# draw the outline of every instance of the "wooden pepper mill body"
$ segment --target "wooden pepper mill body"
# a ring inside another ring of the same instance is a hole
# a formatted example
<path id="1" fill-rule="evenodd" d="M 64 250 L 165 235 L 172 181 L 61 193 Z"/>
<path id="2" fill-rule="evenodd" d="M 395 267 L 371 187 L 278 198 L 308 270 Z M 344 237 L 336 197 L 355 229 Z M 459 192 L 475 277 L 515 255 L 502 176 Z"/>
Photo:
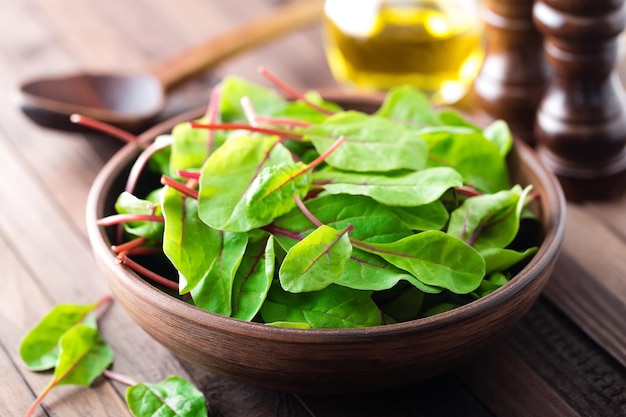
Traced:
<path id="1" fill-rule="evenodd" d="M 624 110 L 624 93 L 618 79 L 616 69 L 618 38 L 626 24 L 624 0 L 538 0 L 534 7 L 534 19 L 537 27 L 544 36 L 546 57 L 552 69 L 551 81 L 538 110 L 535 128 L 538 154 L 545 164 L 559 177 L 567 198 L 574 201 L 611 198 L 622 194 L 626 184 L 626 114 Z"/>
<path id="2" fill-rule="evenodd" d="M 549 75 L 549 68 L 544 58 L 542 37 L 533 24 L 533 8 L 534 0 L 484 0 L 481 13 L 486 32 L 486 55 L 481 69 L 474 84 L 474 91 L 477 104 L 491 117 L 507 121 L 516 137 L 520 137 L 530 144 L 534 145 L 533 127 L 537 108 L 547 86 Z"/>

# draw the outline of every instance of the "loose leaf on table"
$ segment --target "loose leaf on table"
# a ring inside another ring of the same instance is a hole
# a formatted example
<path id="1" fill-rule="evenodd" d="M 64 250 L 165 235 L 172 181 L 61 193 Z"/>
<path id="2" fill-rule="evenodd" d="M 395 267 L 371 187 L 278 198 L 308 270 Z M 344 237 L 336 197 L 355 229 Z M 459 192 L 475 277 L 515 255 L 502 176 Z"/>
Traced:
<path id="1" fill-rule="evenodd" d="M 278 283 L 271 288 L 266 301 L 260 311 L 265 322 L 291 322 L 300 324 L 305 322 L 314 328 L 343 328 L 375 326 L 380 324 L 380 313 L 378 308 L 371 298 L 371 292 L 354 290 L 335 285 L 331 285 L 320 291 L 294 294 L 284 291 Z"/>
<path id="2" fill-rule="evenodd" d="M 216 229 L 234 232 L 244 232 L 265 225 L 257 219 L 248 217 L 248 209 L 245 198 L 248 189 L 259 173 L 266 167 L 292 161 L 291 153 L 279 142 L 279 138 L 274 136 L 257 136 L 239 135 L 230 137 L 222 146 L 212 153 L 203 168 L 200 184 L 199 199 L 199 217 L 210 226 Z"/>
<path id="3" fill-rule="evenodd" d="M 271 235 L 269 238 L 250 243 L 247 247 L 241 262 L 236 272 L 233 283 L 232 308 L 231 316 L 243 320 L 250 321 L 255 317 L 264 302 L 274 277 L 275 261 L 274 239 Z"/>
<path id="4" fill-rule="evenodd" d="M 195 288 L 206 275 L 218 257 L 222 248 L 222 234 L 217 230 L 210 227 L 200 220 L 198 216 L 198 201 L 184 195 L 168 186 L 163 199 L 163 212 L 165 220 L 165 225 L 163 239 L 163 251 L 179 272 L 179 293 L 184 294 Z"/>
<path id="5" fill-rule="evenodd" d="M 221 244 L 218 255 L 206 274 L 198 284 L 191 291 L 192 298 L 196 306 L 209 311 L 226 316 L 230 316 L 232 312 L 232 298 L 235 275 L 244 255 L 248 241 L 248 235 L 243 233 L 219 232 L 222 234 Z"/>
<path id="6" fill-rule="evenodd" d="M 19 351 L 21 358 L 29 369 L 35 371 L 42 371 L 52 369 L 56 366 L 59 355 L 59 341 L 64 334 L 75 326 L 82 325 L 86 325 L 92 328 L 97 328 L 96 319 L 93 311 L 98 307 L 99 303 L 84 305 L 79 305 L 63 304 L 55 306 L 23 339 L 20 346 Z"/>
<path id="7" fill-rule="evenodd" d="M 304 130 L 305 138 L 309 139 L 320 154 L 327 150 L 341 135 L 347 139 L 335 152 L 326 159 L 327 164 L 338 169 L 359 172 L 384 172 L 404 169 L 419 170 L 425 167 L 428 147 L 418 133 L 384 118 L 352 111 L 348 111 L 331 116 L 322 123 L 313 126 Z"/>
<path id="8" fill-rule="evenodd" d="M 295 293 L 318 291 L 325 288 L 339 278 L 343 273 L 352 253 L 352 247 L 348 234 L 349 228 L 341 231 L 325 225 L 321 225 L 313 232 L 290 248 L 282 263 L 279 272 L 279 277 L 282 287 L 287 291 Z"/>
<path id="9" fill-rule="evenodd" d="M 428 165 L 432 167 L 437 166 L 447 166 L 455 169 L 463 176 L 465 184 L 472 184 L 478 189 L 485 192 L 495 192 L 510 188 L 506 162 L 497 145 L 485 138 L 482 133 L 468 128 L 448 127 L 440 127 L 436 128 L 427 128 L 419 131 L 420 136 L 425 139 L 429 148 Z"/>
<path id="10" fill-rule="evenodd" d="M 312 215 L 322 223 L 338 230 L 342 230 L 352 225 L 351 237 L 360 241 L 369 242 L 391 242 L 410 235 L 411 231 L 389 208 L 369 198 L 363 196 L 341 195 L 324 195 L 306 201 L 305 205 Z M 299 208 L 295 209 L 274 221 L 273 226 L 296 234 L 303 238 L 317 228 L 302 212 Z M 276 234 L 277 239 L 285 249 L 289 249 L 296 242 L 292 239 L 288 239 Z"/>
<path id="11" fill-rule="evenodd" d="M 530 189 L 523 190 L 517 185 L 513 189 L 492 194 L 482 195 L 469 198 L 458 208 L 451 213 L 448 233 L 466 242 L 478 250 L 489 248 L 503 248 L 510 244 L 517 234 L 519 229 L 520 217 L 526 197 Z"/>
<path id="12" fill-rule="evenodd" d="M 440 198 L 445 192 L 451 188 L 463 186 L 463 178 L 455 169 L 447 167 L 436 167 L 413 172 L 389 175 L 364 174 L 345 172 L 329 169 L 317 172 L 314 176 L 314 181 L 322 182 L 325 191 L 335 194 L 347 194 L 368 196 L 383 204 L 391 206 L 418 206 L 431 203 Z"/>
<path id="13" fill-rule="evenodd" d="M 414 88 L 407 86 L 403 86 L 390 89 L 380 109 L 375 113 L 377 116 L 389 119 L 397 123 L 404 124 L 413 128 L 419 128 L 431 126 L 437 126 L 441 124 L 438 116 L 426 95 L 422 92 Z"/>
<path id="14" fill-rule="evenodd" d="M 100 336 L 97 329 L 84 324 L 78 324 L 65 332 L 59 340 L 59 354 L 53 377 L 28 410 L 24 416 L 30 417 L 52 389 L 60 385 L 77 385 L 88 386 L 110 366 L 113 360 L 113 354 L 110 348 Z"/>
<path id="15" fill-rule="evenodd" d="M 146 383 L 142 383 L 128 387 L 125 394 L 128 407 L 134 417 L 207 417 L 207 411 L 206 401 L 202 393 L 192 384 L 188 381 L 178 376 L 171 376 L 157 384 Z"/>
<path id="16" fill-rule="evenodd" d="M 431 286 L 444 288 L 458 294 L 465 294 L 477 289 L 485 273 L 485 264 L 483 259 L 477 251 L 457 238 L 440 231 L 425 231 L 391 243 L 371 244 L 353 244 L 357 247 L 371 253 L 378 255 L 393 265 L 410 273 L 423 283 Z"/>
<path id="17" fill-rule="evenodd" d="M 122 192 L 117 199 L 115 205 L 116 211 L 121 214 L 153 215 L 158 216 L 162 215 L 161 201 L 163 189 L 159 188 L 150 193 L 145 199 L 141 199 L 128 192 Z M 132 221 L 124 223 L 124 230 L 130 235 L 134 237 L 143 237 L 147 239 L 151 242 L 161 242 L 163 235 L 163 223 L 155 221 Z"/>

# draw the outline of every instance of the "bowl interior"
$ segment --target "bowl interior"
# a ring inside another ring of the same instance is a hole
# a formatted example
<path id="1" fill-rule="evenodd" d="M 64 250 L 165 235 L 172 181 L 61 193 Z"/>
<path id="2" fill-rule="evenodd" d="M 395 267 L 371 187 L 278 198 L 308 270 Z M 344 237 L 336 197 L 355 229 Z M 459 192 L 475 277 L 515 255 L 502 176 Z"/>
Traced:
<path id="1" fill-rule="evenodd" d="M 530 238 L 542 241 L 539 250 L 509 283 L 487 296 L 445 313 L 412 321 L 369 328 L 304 330 L 274 327 L 242 321 L 206 312 L 173 297 L 151 285 L 133 272 L 116 264 L 110 248 L 113 238 L 112 231 L 96 226 L 96 220 L 114 212 L 113 203 L 125 185 L 130 166 L 140 152 L 132 145 L 126 146 L 109 161 L 95 180 L 88 200 L 87 222 L 92 248 L 115 297 L 146 331 L 176 354 L 211 371 L 245 382 L 280 390 L 314 393 L 331 393 L 381 389 L 432 376 L 452 367 L 508 330 L 531 306 L 548 279 L 563 237 L 565 222 L 565 201 L 558 182 L 537 159 L 533 151 L 521 141 L 517 140 L 508 160 L 513 183 L 533 184 L 540 197 L 531 207 L 540 220 L 541 229 L 530 231 Z M 205 109 L 199 109 L 156 126 L 141 136 L 147 140 L 170 130 L 176 123 L 197 117 Z M 376 108 L 376 100 L 365 102 L 359 97 L 333 97 L 343 106 L 367 111 Z M 155 320 L 168 323 L 165 327 L 156 324 Z M 390 354 L 398 355 L 397 361 Z"/>

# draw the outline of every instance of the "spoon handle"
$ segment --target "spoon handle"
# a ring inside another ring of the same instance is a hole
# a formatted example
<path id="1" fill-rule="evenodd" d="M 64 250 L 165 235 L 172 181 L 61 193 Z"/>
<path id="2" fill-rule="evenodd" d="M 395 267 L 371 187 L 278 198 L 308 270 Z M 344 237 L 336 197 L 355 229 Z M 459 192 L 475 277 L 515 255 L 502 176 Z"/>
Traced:
<path id="1" fill-rule="evenodd" d="M 235 55 L 276 38 L 290 31 L 304 26 L 313 22 L 322 16 L 323 1 L 317 0 L 300 0 L 279 8 L 267 15 L 225 32 L 176 56 L 170 58 L 149 68 L 150 72 L 161 81 L 163 87 L 166 91 L 182 82 Z"/>

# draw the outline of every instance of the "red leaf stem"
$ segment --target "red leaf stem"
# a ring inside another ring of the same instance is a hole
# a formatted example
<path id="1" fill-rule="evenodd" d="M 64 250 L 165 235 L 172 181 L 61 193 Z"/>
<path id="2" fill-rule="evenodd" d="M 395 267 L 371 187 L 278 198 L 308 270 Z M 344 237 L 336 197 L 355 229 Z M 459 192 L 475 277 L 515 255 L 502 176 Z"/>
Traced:
<path id="1" fill-rule="evenodd" d="M 136 136 L 124 130 L 111 125 L 80 114 L 73 114 L 69 117 L 71 122 L 77 124 L 96 130 L 116 138 L 128 143 L 134 143 L 142 146 L 146 144 Z"/>
<path id="2" fill-rule="evenodd" d="M 284 92 L 285 95 L 292 99 L 296 99 L 300 100 L 310 107 L 319 112 L 323 114 L 330 115 L 334 114 L 334 112 L 308 100 L 305 96 L 294 88 L 289 85 L 283 80 L 278 77 L 262 66 L 258 68 L 259 72 L 269 80 L 277 87 Z"/>
<path id="3" fill-rule="evenodd" d="M 186 185 L 179 182 L 170 177 L 163 175 L 161 178 L 161 183 L 166 186 L 168 186 L 178 191 L 185 196 L 193 198 L 197 200 L 198 198 L 198 192 L 191 188 Z"/>
<path id="4" fill-rule="evenodd" d="M 198 128 L 218 130 L 246 130 L 252 132 L 278 136 L 286 138 L 302 140 L 303 135 L 297 133 L 275 129 L 251 126 L 251 125 L 243 123 L 210 123 L 208 124 L 191 121 L 190 124 L 193 128 Z"/>
<path id="5" fill-rule="evenodd" d="M 292 127 L 307 127 L 312 126 L 312 123 L 296 119 L 289 118 L 283 117 L 277 117 L 267 116 L 256 114 L 255 120 L 260 123 L 264 123 L 274 125 L 282 125 Z"/>
<path id="6" fill-rule="evenodd" d="M 168 279 L 156 273 L 141 265 L 133 260 L 125 253 L 119 253 L 116 259 L 119 263 L 124 265 L 128 267 L 135 272 L 144 276 L 148 279 L 167 288 L 177 291 L 179 290 L 179 285 L 175 282 Z"/>
<path id="7" fill-rule="evenodd" d="M 114 245 L 111 247 L 112 251 L 116 253 L 127 252 L 134 249 L 139 247 L 144 244 L 147 240 L 145 237 L 138 237 L 134 239 L 124 243 L 118 245 Z"/>
<path id="8" fill-rule="evenodd" d="M 164 218 L 161 216 L 152 215 L 136 214 L 115 214 L 98 220 L 97 224 L 101 226 L 109 226 L 131 222 L 141 221 L 164 222 Z"/>
<path id="9" fill-rule="evenodd" d="M 200 179 L 201 175 L 201 173 L 199 172 L 183 170 L 177 171 L 179 176 L 185 179 L 196 179 L 196 180 Z"/>
<path id="10" fill-rule="evenodd" d="M 109 379 L 123 384 L 127 386 L 132 386 L 137 385 L 137 382 L 132 379 L 129 377 L 106 369 L 103 373 L 103 375 Z"/>
<path id="11" fill-rule="evenodd" d="M 161 140 L 150 145 L 142 152 L 140 154 L 133 165 L 127 179 L 125 191 L 133 193 L 139 178 L 150 158 L 156 153 L 172 145 L 172 139 L 168 140 Z"/>
<path id="12" fill-rule="evenodd" d="M 308 209 L 300 198 L 299 198 L 295 193 L 293 197 L 296 203 L 296 204 L 301 211 L 312 223 L 318 227 L 319 227 L 324 224 L 312 214 Z"/>

